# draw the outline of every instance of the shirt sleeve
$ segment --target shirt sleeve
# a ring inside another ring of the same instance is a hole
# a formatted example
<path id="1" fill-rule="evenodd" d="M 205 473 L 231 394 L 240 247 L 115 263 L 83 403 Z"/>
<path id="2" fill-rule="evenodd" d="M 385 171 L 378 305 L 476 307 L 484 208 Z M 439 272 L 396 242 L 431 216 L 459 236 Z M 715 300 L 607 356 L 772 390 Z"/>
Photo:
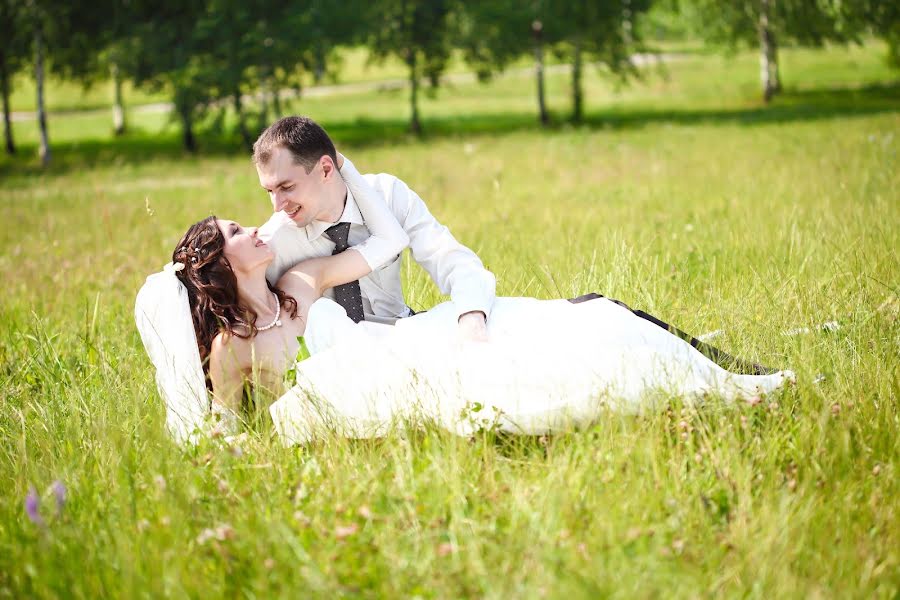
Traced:
<path id="1" fill-rule="evenodd" d="M 388 205 L 362 176 L 351 162 L 345 157 L 340 173 L 354 198 L 371 237 L 351 247 L 360 253 L 373 271 L 393 261 L 397 256 L 409 243 L 410 239 Z"/>
<path id="2" fill-rule="evenodd" d="M 395 214 L 405 213 L 405 218 L 401 219 L 401 224 L 409 237 L 412 257 L 429 273 L 443 294 L 449 294 L 458 311 L 458 316 L 471 311 L 482 311 L 488 318 L 495 300 L 496 288 L 496 277 L 485 268 L 482 262 L 474 252 L 456 240 L 447 227 L 438 222 L 430 212 L 422 199 L 401 180 L 392 177 L 392 202 Z"/>

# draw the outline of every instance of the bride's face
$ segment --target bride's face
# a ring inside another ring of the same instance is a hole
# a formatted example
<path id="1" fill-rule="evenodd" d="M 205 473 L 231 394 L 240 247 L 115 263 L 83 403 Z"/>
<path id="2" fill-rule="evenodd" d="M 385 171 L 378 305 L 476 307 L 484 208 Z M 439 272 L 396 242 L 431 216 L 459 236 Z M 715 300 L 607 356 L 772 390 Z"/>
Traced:
<path id="1" fill-rule="evenodd" d="M 272 260 L 274 256 L 272 252 L 264 242 L 258 238 L 256 227 L 243 229 L 237 222 L 219 219 L 217 224 L 225 240 L 223 253 L 236 273 L 241 272 L 246 273 L 268 265 Z"/>

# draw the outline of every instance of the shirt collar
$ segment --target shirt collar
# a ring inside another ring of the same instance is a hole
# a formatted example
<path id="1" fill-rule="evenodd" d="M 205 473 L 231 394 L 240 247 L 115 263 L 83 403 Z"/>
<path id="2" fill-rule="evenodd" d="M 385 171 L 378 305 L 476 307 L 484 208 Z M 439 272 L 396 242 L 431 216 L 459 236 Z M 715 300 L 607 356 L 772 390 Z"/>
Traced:
<path id="1" fill-rule="evenodd" d="M 364 225 L 364 221 L 354 198 L 348 187 L 344 210 L 338 222 L 347 222 L 358 225 Z M 312 241 L 318 238 L 330 227 L 336 223 L 314 220 L 305 227 L 306 234 L 309 240 Z"/>

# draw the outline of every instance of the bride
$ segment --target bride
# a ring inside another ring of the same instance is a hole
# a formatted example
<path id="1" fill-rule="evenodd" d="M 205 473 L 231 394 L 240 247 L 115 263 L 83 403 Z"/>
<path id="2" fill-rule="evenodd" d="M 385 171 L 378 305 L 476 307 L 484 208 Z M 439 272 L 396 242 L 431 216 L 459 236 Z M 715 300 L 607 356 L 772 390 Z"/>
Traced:
<path id="1" fill-rule="evenodd" d="M 275 425 L 285 443 L 304 443 L 326 429 L 351 437 L 380 436 L 395 419 L 427 419 L 463 435 L 485 426 L 521 433 L 541 433 L 592 421 L 603 407 L 636 412 L 661 395 L 697 399 L 713 394 L 729 401 L 773 392 L 794 378 L 790 370 L 764 375 L 743 375 L 724 370 L 680 338 L 604 298 L 574 304 L 564 300 L 541 301 L 531 298 L 497 298 L 488 324 L 488 342 L 468 342 L 459 340 L 451 301 L 391 325 L 366 322 L 354 323 L 339 304 L 322 296 L 327 289 L 356 280 L 393 261 L 409 242 L 404 230 L 349 161 L 339 156 L 341 174 L 353 194 L 372 237 L 333 256 L 302 261 L 271 286 L 264 274 L 274 255 L 253 229 L 211 216 L 191 226 L 178 244 L 167 269 L 185 289 L 195 336 L 193 358 L 175 359 L 164 331 L 165 311 L 150 298 L 139 295 L 136 313 L 143 340 L 157 367 L 157 379 L 169 406 L 169 426 L 173 428 L 172 407 L 189 395 L 206 397 L 206 388 L 211 386 L 213 408 L 238 411 L 247 378 L 269 389 L 278 389 L 287 370 L 293 373 L 289 390 L 269 408 Z M 147 306 L 152 306 L 163 318 L 147 318 Z M 311 355 L 303 360 L 295 360 L 301 347 Z M 160 359 L 160 343 L 167 345 L 165 359 Z M 202 365 L 203 390 L 195 371 Z"/>

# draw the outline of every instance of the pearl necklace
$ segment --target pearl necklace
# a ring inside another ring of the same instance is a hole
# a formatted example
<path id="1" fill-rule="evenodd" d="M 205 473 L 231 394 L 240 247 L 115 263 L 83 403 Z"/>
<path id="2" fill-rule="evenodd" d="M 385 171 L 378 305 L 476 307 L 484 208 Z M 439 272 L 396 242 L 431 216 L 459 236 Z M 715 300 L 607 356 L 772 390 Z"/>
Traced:
<path id="1" fill-rule="evenodd" d="M 276 301 L 276 313 L 273 321 L 269 324 L 265 326 L 257 327 L 257 332 L 265 331 L 272 328 L 276 326 L 281 327 L 283 322 L 280 319 L 280 311 L 281 309 L 280 302 L 276 294 L 272 293 Z"/>

